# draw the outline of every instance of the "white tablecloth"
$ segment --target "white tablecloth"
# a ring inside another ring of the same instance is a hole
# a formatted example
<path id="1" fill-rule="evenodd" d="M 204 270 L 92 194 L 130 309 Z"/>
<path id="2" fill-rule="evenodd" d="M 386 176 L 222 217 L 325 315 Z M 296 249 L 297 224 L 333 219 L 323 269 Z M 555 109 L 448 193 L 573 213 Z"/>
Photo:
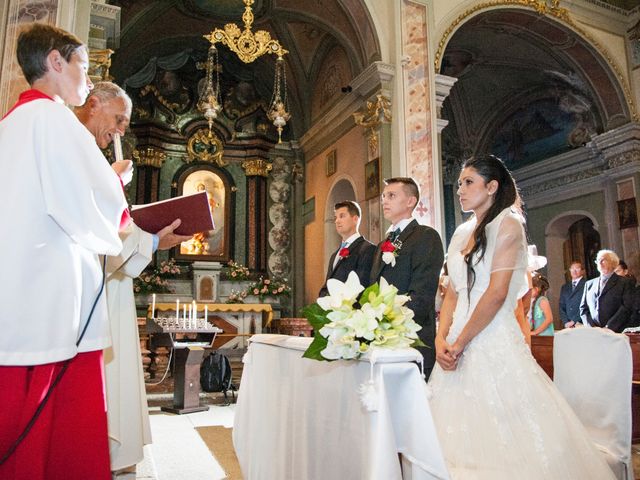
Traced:
<path id="1" fill-rule="evenodd" d="M 318 479 L 341 480 L 447 479 L 448 475 L 436 435 L 428 403 L 424 382 L 416 365 L 409 362 L 420 354 L 411 348 L 400 352 L 378 351 L 373 372 L 379 400 L 377 411 L 367 411 L 359 400 L 358 387 L 370 379 L 370 365 L 368 361 L 349 361 L 321 362 L 302 358 L 302 354 L 312 339 L 277 335 L 255 335 L 252 339 L 245 361 L 235 414 L 233 441 L 245 480 L 314 480 Z M 403 454 L 402 469 L 398 454 Z"/>

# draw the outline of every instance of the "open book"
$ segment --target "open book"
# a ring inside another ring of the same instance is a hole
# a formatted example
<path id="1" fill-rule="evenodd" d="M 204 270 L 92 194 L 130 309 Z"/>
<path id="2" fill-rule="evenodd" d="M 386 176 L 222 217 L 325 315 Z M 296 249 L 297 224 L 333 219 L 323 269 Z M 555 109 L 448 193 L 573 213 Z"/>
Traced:
<path id="1" fill-rule="evenodd" d="M 135 205 L 131 207 L 131 215 L 136 225 L 143 230 L 150 233 L 155 233 L 179 218 L 183 221 L 174 233 L 182 235 L 190 235 L 200 232 L 214 230 L 214 224 L 210 209 L 207 193 L 203 191 L 197 193 L 168 199 L 144 205 Z"/>

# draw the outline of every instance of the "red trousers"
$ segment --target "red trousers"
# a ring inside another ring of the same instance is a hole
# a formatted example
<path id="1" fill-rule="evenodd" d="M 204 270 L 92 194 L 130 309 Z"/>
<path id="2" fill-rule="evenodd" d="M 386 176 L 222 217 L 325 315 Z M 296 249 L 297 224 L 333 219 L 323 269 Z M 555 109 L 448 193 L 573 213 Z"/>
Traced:
<path id="1" fill-rule="evenodd" d="M 23 480 L 111 480 L 110 469 L 102 350 L 78 354 L 73 358 L 62 378 L 53 391 L 46 405 L 29 433 L 8 460 L 0 466 L 0 479 Z M 0 366 L 0 456 L 2 458 L 21 433 L 65 362 L 26 367 Z"/>

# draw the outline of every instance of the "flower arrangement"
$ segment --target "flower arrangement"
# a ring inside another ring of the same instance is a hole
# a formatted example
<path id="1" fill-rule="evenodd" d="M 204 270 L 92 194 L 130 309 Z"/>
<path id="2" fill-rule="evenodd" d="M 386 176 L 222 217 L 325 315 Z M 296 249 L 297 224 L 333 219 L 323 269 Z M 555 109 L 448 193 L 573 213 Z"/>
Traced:
<path id="1" fill-rule="evenodd" d="M 393 268 L 396 263 L 396 258 L 399 254 L 402 247 L 402 242 L 397 239 L 393 241 L 387 239 L 382 243 L 381 247 L 382 255 L 382 259 L 385 264 L 390 264 Z"/>
<path id="2" fill-rule="evenodd" d="M 232 260 L 227 263 L 227 265 L 223 271 L 223 274 L 227 280 L 232 281 L 242 281 L 249 280 L 250 274 L 250 269 L 238 262 Z"/>
<path id="3" fill-rule="evenodd" d="M 248 294 L 247 290 L 241 290 L 235 291 L 237 290 L 232 289 L 230 294 L 226 302 L 227 303 L 231 304 L 232 303 L 244 303 L 244 300 Z"/>
<path id="4" fill-rule="evenodd" d="M 172 291 L 169 285 L 168 279 L 181 273 L 180 267 L 176 263 L 174 258 L 167 261 L 163 261 L 158 265 L 145 269 L 140 276 L 134 279 L 134 292 L 137 294 L 162 293 L 169 293 Z"/>
<path id="5" fill-rule="evenodd" d="M 247 291 L 248 295 L 256 295 L 262 300 L 267 296 L 285 296 L 290 294 L 291 290 L 286 278 L 281 280 L 265 278 L 261 276 L 258 280 L 247 287 Z"/>
<path id="6" fill-rule="evenodd" d="M 356 359 L 369 350 L 375 348 L 397 349 L 415 346 L 425 346 L 416 333 L 422 328 L 413 320 L 414 312 L 404 305 L 409 300 L 408 296 L 397 294 L 397 288 L 388 284 L 384 278 L 366 289 L 361 285 L 356 272 L 351 272 L 344 283 L 335 279 L 329 279 L 326 285 L 330 295 L 318 298 L 317 302 L 304 308 L 303 313 L 314 328 L 314 339 L 303 356 L 307 358 L 320 360 Z M 357 300 L 360 307 L 353 307 Z"/>

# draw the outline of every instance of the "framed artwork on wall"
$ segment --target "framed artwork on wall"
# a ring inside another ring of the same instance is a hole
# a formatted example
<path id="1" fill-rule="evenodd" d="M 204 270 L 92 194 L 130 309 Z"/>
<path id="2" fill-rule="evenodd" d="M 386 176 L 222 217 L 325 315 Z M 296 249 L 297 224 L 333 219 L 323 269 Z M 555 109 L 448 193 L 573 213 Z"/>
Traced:
<path id="1" fill-rule="evenodd" d="M 329 177 L 333 175 L 336 172 L 337 168 L 337 157 L 336 150 L 334 149 L 327 154 L 326 159 L 326 176 Z"/>
<path id="2" fill-rule="evenodd" d="M 365 199 L 370 199 L 376 197 L 380 195 L 380 177 L 379 158 L 376 158 L 365 164 Z"/>
<path id="3" fill-rule="evenodd" d="M 619 226 L 620 229 L 630 228 L 638 226 L 637 212 L 636 205 L 636 198 L 630 198 L 626 199 L 617 201 L 618 210 Z"/>

